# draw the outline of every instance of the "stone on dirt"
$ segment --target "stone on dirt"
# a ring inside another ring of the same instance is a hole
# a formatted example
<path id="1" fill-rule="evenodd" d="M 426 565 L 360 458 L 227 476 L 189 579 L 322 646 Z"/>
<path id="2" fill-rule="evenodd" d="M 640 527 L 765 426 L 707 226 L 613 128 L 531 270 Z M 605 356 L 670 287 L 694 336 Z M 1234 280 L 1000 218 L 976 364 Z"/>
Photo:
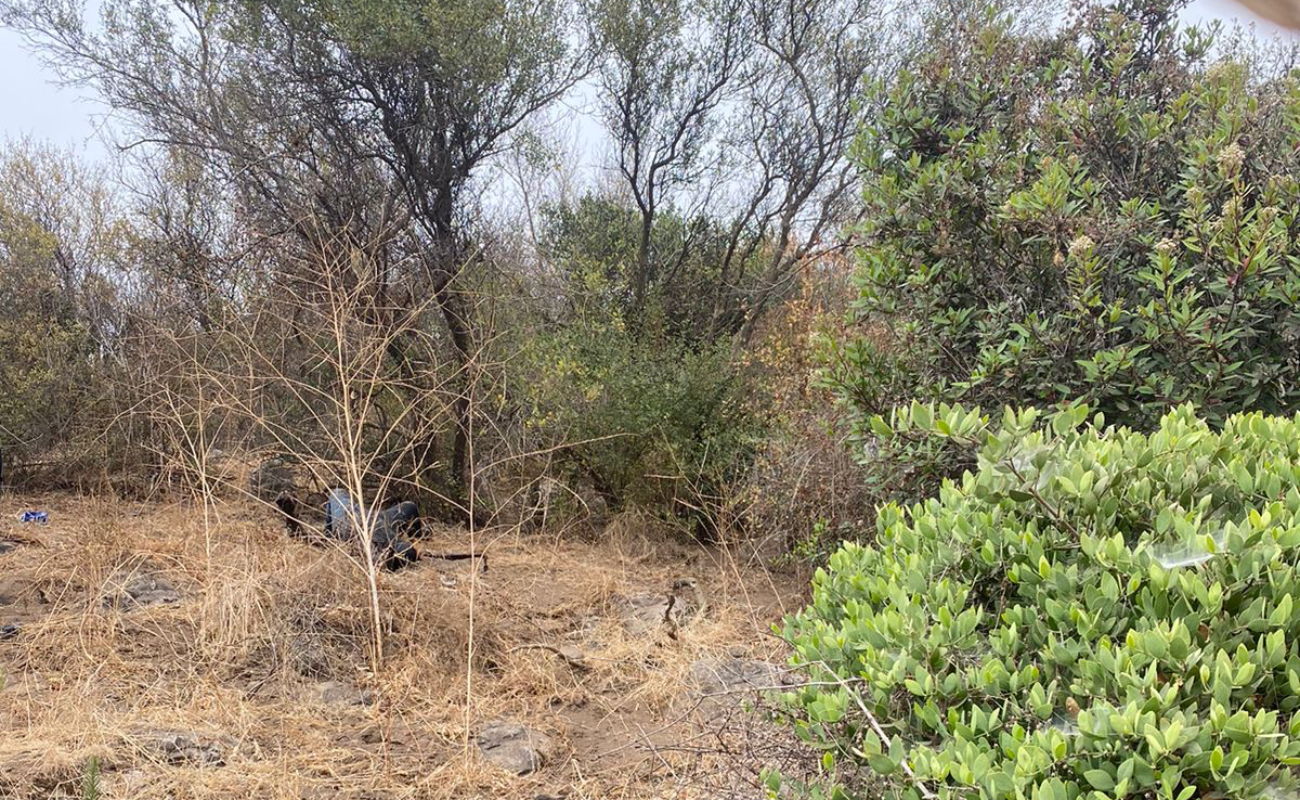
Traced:
<path id="1" fill-rule="evenodd" d="M 0 540 L 0 555 L 6 554 L 16 549 L 19 543 L 8 540 Z"/>
<path id="2" fill-rule="evenodd" d="M 138 574 L 125 579 L 104 599 L 104 607 L 130 610 L 155 605 L 177 603 L 180 598 L 179 592 L 167 581 L 159 576 L 146 574 Z"/>
<path id="3" fill-rule="evenodd" d="M 670 610 L 670 597 L 666 594 L 638 593 L 629 595 L 622 599 L 620 615 L 626 632 L 633 637 L 640 637 L 652 634 L 665 626 L 665 618 L 670 612 L 676 624 L 681 624 L 697 611 L 695 603 L 685 595 L 678 595 Z"/>
<path id="4" fill-rule="evenodd" d="M 166 730 L 151 730 L 141 733 L 139 737 L 146 750 L 171 765 L 212 766 L 221 766 L 225 764 L 227 755 L 233 747 L 234 743 L 229 737 L 219 736 L 208 736 L 188 731 Z"/>
<path id="5" fill-rule="evenodd" d="M 692 685 L 702 694 L 713 694 L 722 692 L 774 686 L 780 684 L 780 671 L 775 665 L 763 661 L 735 658 L 710 658 L 697 661 L 692 664 L 690 673 Z"/>
<path id="6" fill-rule="evenodd" d="M 17 605 L 23 597 L 33 591 L 33 585 L 31 581 L 20 578 L 5 578 L 0 580 L 0 606 Z"/>
<path id="7" fill-rule="evenodd" d="M 376 700 L 376 693 L 371 689 L 358 687 L 349 683 L 334 681 L 329 681 L 319 685 L 316 690 L 321 702 L 328 705 L 367 706 L 373 705 Z"/>
<path id="8" fill-rule="evenodd" d="M 478 747 L 488 761 L 518 775 L 525 775 L 540 769 L 553 753 L 553 744 L 550 737 L 542 733 L 508 721 L 493 721 L 483 728 L 477 738 Z"/>

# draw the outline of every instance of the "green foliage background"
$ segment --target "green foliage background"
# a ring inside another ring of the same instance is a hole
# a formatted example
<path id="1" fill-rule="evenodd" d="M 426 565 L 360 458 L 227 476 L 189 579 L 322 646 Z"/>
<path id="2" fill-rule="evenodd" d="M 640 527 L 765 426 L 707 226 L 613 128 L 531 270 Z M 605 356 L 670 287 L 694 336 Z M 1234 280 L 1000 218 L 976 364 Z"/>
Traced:
<path id="1" fill-rule="evenodd" d="M 787 622 L 785 633 L 813 684 L 786 696 L 808 714 L 798 727 L 799 736 L 830 754 L 826 765 L 862 763 L 878 776 L 862 796 L 920 798 L 920 785 L 940 798 L 1251 798 L 1290 785 L 1289 766 L 1300 762 L 1300 608 L 1300 419 L 1234 414 L 1216 431 L 1186 406 L 1169 414 L 1150 435 L 1087 420 L 1086 407 L 1072 407 L 1044 421 L 1034 410 L 1007 411 L 999 425 L 971 409 L 917 405 L 875 423 L 884 436 L 935 436 L 977 450 L 978 467 L 922 504 L 882 508 L 874 546 L 845 545 L 815 577 L 813 605 Z"/>
<path id="2" fill-rule="evenodd" d="M 872 335 L 837 344 L 828 376 L 861 422 L 899 402 L 921 397 L 994 406 L 1005 403 L 1041 406 L 1082 398 L 1117 422 L 1149 429 L 1169 407 L 1191 401 L 1213 422 L 1243 408 L 1289 413 L 1300 399 L 1300 300 L 1297 155 L 1300 138 L 1300 79 L 1247 52 L 1217 50 L 1209 33 L 1177 25 L 1181 3 L 1164 0 L 1122 0 L 1112 5 L 1088 5 L 1072 24 L 1050 37 L 1017 35 L 1010 19 L 991 13 L 948 46 L 935 47 L 883 94 L 878 122 L 862 132 L 857 151 L 867 177 L 857 319 Z"/>

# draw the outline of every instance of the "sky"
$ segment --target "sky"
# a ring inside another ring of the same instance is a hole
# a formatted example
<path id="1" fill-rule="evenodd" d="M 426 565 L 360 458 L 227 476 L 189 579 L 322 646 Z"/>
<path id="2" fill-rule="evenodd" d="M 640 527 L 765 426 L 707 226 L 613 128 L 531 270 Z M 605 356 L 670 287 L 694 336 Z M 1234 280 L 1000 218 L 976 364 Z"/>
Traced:
<path id="1" fill-rule="evenodd" d="M 92 159 L 102 158 L 107 150 L 101 131 L 105 110 L 85 89 L 58 85 L 56 76 L 28 51 L 21 37 L 8 30 L 0 30 L 0 141 L 29 137 L 45 140 L 80 152 Z M 1243 8 L 1228 0 L 1194 0 L 1184 16 L 1190 21 L 1217 19 L 1254 23 L 1260 35 L 1298 36 L 1256 18 Z"/>

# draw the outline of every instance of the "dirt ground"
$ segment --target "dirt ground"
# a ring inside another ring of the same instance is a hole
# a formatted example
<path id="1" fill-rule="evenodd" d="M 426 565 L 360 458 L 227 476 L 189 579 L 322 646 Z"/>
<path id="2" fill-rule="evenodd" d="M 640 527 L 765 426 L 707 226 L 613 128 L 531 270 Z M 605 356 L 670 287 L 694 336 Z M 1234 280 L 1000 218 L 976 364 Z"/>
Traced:
<path id="1" fill-rule="evenodd" d="M 640 798 L 761 797 L 754 785 L 764 756 L 736 700 L 752 685 L 784 680 L 782 647 L 770 627 L 805 600 L 806 576 L 771 571 L 731 550 L 681 542 L 624 517 L 596 536 L 496 531 L 439 530 L 418 543 L 422 554 L 475 550 L 487 553 L 487 563 L 429 559 L 380 579 L 386 657 L 380 670 L 370 669 L 368 596 L 362 570 L 342 551 L 287 538 L 271 510 L 248 503 L 223 503 L 205 515 L 197 505 L 129 502 L 78 497 L 6 495 L 0 506 L 0 798 L 100 797 L 115 798 Z M 525 726 L 544 761 L 530 774 L 517 775 L 484 757 L 478 737 L 498 720 Z M 757 666 L 748 684 L 702 679 L 717 664 Z M 21 509 L 48 510 L 49 524 L 20 523 Z"/>

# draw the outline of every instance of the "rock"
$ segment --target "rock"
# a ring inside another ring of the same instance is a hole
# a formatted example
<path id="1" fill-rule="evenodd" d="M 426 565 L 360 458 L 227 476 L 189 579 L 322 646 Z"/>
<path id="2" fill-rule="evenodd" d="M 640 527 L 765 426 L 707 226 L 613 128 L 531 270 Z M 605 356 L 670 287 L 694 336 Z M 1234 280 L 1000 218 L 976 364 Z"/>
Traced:
<path id="1" fill-rule="evenodd" d="M 553 743 L 547 735 L 509 721 L 494 721 L 481 730 L 477 739 L 478 747 L 488 761 L 517 775 L 525 775 L 540 769 L 553 753 Z"/>
<path id="2" fill-rule="evenodd" d="M 0 555 L 4 555 L 17 549 L 19 543 L 8 540 L 0 540 Z"/>
<path id="3" fill-rule="evenodd" d="M 376 700 L 376 693 L 371 689 L 358 687 L 349 683 L 330 681 L 319 685 L 316 690 L 321 702 L 328 705 L 367 706 L 373 705 Z"/>
<path id="4" fill-rule="evenodd" d="M 642 593 L 624 597 L 621 616 L 624 627 L 629 634 L 635 637 L 645 636 L 654 632 L 664 625 L 665 616 L 668 612 L 668 597 L 649 593 Z"/>
<path id="5" fill-rule="evenodd" d="M 298 673 L 307 677 L 320 677 L 328 674 L 330 667 L 328 655 L 318 636 L 300 632 L 289 641 L 287 651 L 287 659 L 291 667 Z"/>
<path id="6" fill-rule="evenodd" d="M 112 591 L 104 600 L 104 607 L 128 610 L 162 604 L 173 604 L 179 601 L 180 595 L 171 583 L 158 576 L 147 574 L 136 574 L 125 578 L 116 591 Z"/>
<path id="7" fill-rule="evenodd" d="M 32 585 L 29 580 L 17 578 L 0 579 L 0 606 L 16 605 L 24 595 L 31 591 Z"/>
<path id="8" fill-rule="evenodd" d="M 0 641 L 16 638 L 21 632 L 22 626 L 18 624 L 11 624 L 6 624 L 0 625 Z"/>
<path id="9" fill-rule="evenodd" d="M 268 458 L 261 463 L 249 473 L 249 491 L 256 498 L 269 503 L 283 492 L 292 492 L 296 487 L 296 476 L 293 467 L 282 458 Z"/>
<path id="10" fill-rule="evenodd" d="M 557 647 L 558 653 L 563 659 L 572 664 L 582 664 L 585 660 L 585 654 L 579 647 L 569 644 L 564 644 Z"/>
<path id="11" fill-rule="evenodd" d="M 665 626 L 665 615 L 669 613 L 669 596 L 664 594 L 638 593 L 622 598 L 621 620 L 628 634 L 634 637 L 649 636 Z M 674 620 L 680 625 L 696 612 L 696 603 L 685 595 L 679 593 L 671 611 Z"/>
<path id="12" fill-rule="evenodd" d="M 691 683 L 702 694 L 712 694 L 729 691 L 769 687 L 780 684 L 780 671 L 775 665 L 762 661 L 736 658 L 716 659 L 711 658 L 697 661 L 692 664 L 690 674 Z"/>
<path id="13" fill-rule="evenodd" d="M 139 735 L 144 748 L 170 765 L 219 766 L 225 765 L 228 752 L 233 749 L 234 743 L 229 737 L 216 737 L 206 736 L 193 732 L 169 730 L 149 730 Z"/>

